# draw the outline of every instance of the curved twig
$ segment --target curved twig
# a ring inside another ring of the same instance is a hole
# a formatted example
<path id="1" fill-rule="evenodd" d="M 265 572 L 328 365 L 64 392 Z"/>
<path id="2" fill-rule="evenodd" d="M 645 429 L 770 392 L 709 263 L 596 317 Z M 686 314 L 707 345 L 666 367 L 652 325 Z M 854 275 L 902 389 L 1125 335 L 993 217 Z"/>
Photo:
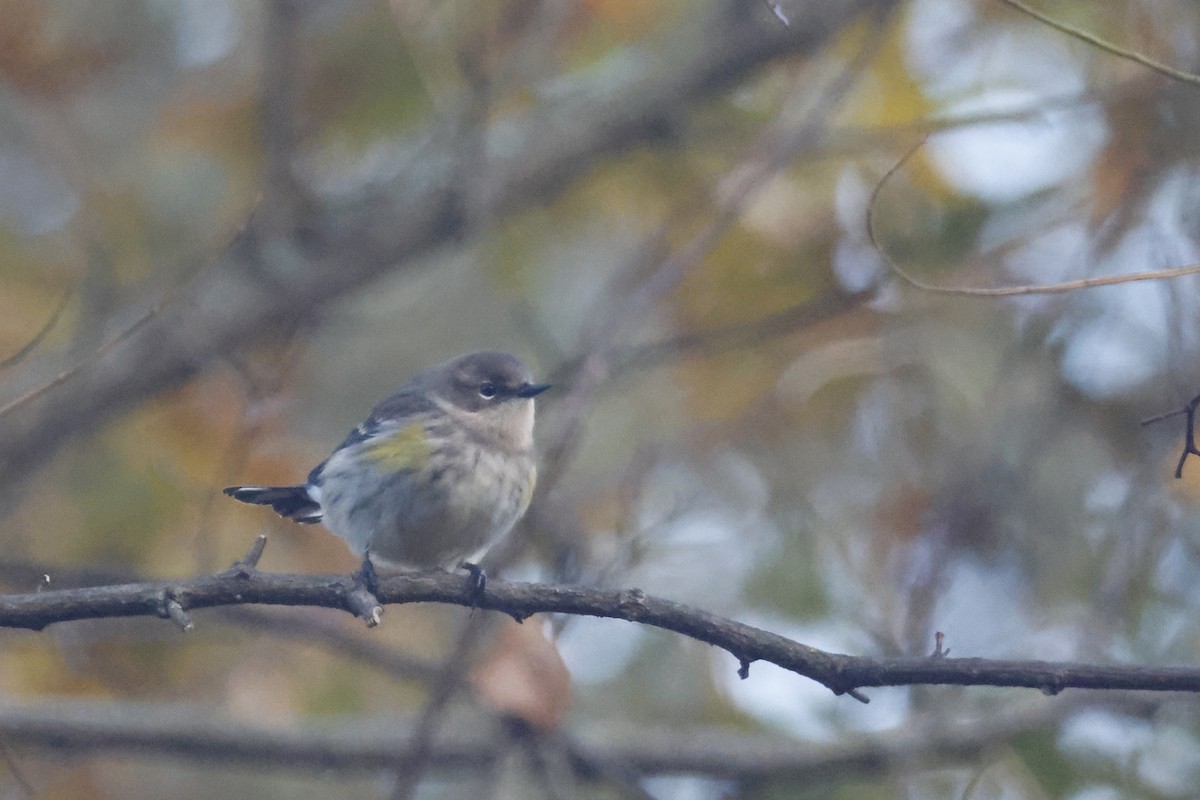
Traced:
<path id="1" fill-rule="evenodd" d="M 1094 35 L 1056 19 L 1029 6 L 1020 0 L 999 0 L 1004 4 L 1060 32 L 1098 48 L 1110 54 L 1136 63 L 1171 79 L 1194 85 L 1200 85 L 1200 76 L 1171 67 L 1133 50 L 1125 49 Z"/>
<path id="2" fill-rule="evenodd" d="M 18 363 L 38 346 L 56 325 L 76 291 L 77 286 L 71 286 L 63 292 L 57 305 L 41 328 L 23 345 L 16 351 L 10 355 L 0 360 L 0 370 L 4 370 Z"/>
<path id="3" fill-rule="evenodd" d="M 878 181 L 869 198 L 866 214 L 866 225 L 868 237 L 872 246 L 894 274 L 913 287 L 929 293 L 971 297 L 1006 297 L 1065 293 L 1084 289 L 1135 282 L 1176 278 L 1200 273 L 1200 264 L 1168 269 L 1074 280 L 1049 284 L 982 288 L 952 287 L 928 283 L 918 278 L 897 263 L 883 247 L 878 238 L 875 223 L 875 211 L 878 199 L 884 187 L 890 180 L 929 139 L 926 135 L 904 154 Z"/>

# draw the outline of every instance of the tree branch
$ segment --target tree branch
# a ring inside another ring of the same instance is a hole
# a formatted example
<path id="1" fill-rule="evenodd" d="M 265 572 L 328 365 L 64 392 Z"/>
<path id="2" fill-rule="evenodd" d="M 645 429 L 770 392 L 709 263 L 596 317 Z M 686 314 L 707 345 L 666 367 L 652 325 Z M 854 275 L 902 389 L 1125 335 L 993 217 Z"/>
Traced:
<path id="1" fill-rule="evenodd" d="M 538 613 L 558 613 L 621 619 L 669 630 L 723 648 L 737 659 L 744 677 L 755 660 L 769 662 L 818 682 L 838 694 L 848 693 L 865 700 L 856 690 L 863 687 L 925 684 L 942 685 L 981 685 L 1037 688 L 1050 695 L 1071 688 L 1200 692 L 1200 668 L 934 657 L 875 658 L 826 652 L 752 626 L 633 589 L 611 590 L 490 580 L 482 599 L 464 576 L 447 573 L 385 576 L 379 583 L 376 595 L 382 604 L 434 602 L 501 611 L 519 619 Z M 138 616 L 173 619 L 198 609 L 245 604 L 304 605 L 354 611 L 353 596 L 362 589 L 352 576 L 265 573 L 240 565 L 221 574 L 177 581 L 140 583 L 0 596 L 0 627 L 40 630 L 50 625 L 75 620 Z"/>
<path id="2" fill-rule="evenodd" d="M 690 773 L 725 779 L 815 781 L 884 774 L 902 765 L 975 759 L 1000 742 L 1057 725 L 1076 712 L 1096 705 L 1056 701 L 1043 707 L 1000 713 L 962 723 L 928 718 L 894 732 L 855 737 L 843 744 L 813 743 L 779 735 L 716 728 L 680 730 L 644 725 L 614 729 L 613 724 L 574 726 L 561 740 L 582 773 L 604 764 L 641 776 L 669 773 Z M 192 706 L 71 700 L 0 709 L 0 735 L 18 743 L 21 749 L 38 748 L 74 753 L 130 753 L 142 758 L 167 756 L 245 766 L 258 770 L 281 768 L 318 771 L 391 769 L 408 764 L 413 725 L 387 717 L 334 724 L 327 718 L 307 724 L 298 721 L 283 728 L 253 724 Z M 508 737 L 500 735 L 495 723 L 476 719 L 468 726 L 457 726 L 438 737 L 430 754 L 431 766 L 438 769 L 483 770 L 506 752 Z M 1158 708 L 1155 703 L 1104 704 L 1115 713 L 1146 717 Z"/>
<path id="3" fill-rule="evenodd" d="M 216 358 L 289 327 L 383 273 L 412 264 L 418 257 L 482 231 L 482 226 L 548 199 L 601 160 L 668 134 L 691 104 L 780 56 L 817 50 L 867 8 L 891 7 L 893 0 L 821 1 L 796 8 L 790 29 L 779 25 L 766 9 L 750 3 L 717 4 L 718 13 L 698 14 L 690 23 L 649 47 L 630 48 L 586 72 L 557 78 L 554 89 L 532 91 L 530 96 L 548 98 L 530 110 L 497 117 L 481 134 L 486 163 L 465 198 L 459 172 L 461 136 L 445 136 L 445 122 L 433 124 L 396 150 L 405 162 L 395 173 L 336 196 L 313 197 L 291 231 L 272 230 L 277 214 L 261 207 L 235 240 L 163 309 L 102 354 L 67 371 L 53 386 L 7 407 L 0 424 L 0 484 L 20 479 L 72 437 L 197 374 Z"/>

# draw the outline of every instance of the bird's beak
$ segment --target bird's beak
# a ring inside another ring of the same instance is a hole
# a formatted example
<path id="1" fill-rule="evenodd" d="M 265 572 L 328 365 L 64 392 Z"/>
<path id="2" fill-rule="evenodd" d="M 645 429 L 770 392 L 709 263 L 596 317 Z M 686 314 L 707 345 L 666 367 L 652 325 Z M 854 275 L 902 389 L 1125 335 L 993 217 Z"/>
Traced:
<path id="1" fill-rule="evenodd" d="M 531 384 L 527 383 L 515 391 L 515 396 L 521 398 L 531 398 L 551 388 L 551 384 Z"/>

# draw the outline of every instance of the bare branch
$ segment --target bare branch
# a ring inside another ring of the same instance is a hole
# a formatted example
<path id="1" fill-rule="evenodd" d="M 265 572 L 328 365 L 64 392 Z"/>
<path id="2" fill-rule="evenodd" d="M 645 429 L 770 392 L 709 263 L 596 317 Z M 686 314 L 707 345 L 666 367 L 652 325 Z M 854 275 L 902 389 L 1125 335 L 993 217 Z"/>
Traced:
<path id="1" fill-rule="evenodd" d="M 1000 742 L 1060 724 L 1073 713 L 1098 705 L 1048 699 L 1036 708 L 989 714 L 987 718 L 955 723 L 930 718 L 907 725 L 900 731 L 855 737 L 841 744 L 814 743 L 778 735 L 717 728 L 679 730 L 645 725 L 616 730 L 610 721 L 598 726 L 578 726 L 558 737 L 583 775 L 599 766 L 636 776 L 684 772 L 728 779 L 773 779 L 812 781 L 885 774 L 901 765 L 947 763 L 975 758 Z M 308 725 L 298 721 L 283 728 L 251 724 L 190 706 L 72 700 L 0 709 L 0 736 L 21 742 L 21 750 L 46 749 L 71 753 L 122 753 L 141 758 L 171 756 L 203 761 L 248 765 L 256 769 L 284 768 L 315 771 L 388 769 L 408 763 L 413 725 L 388 719 L 359 719 L 336 726 L 327 717 Z M 507 751 L 508 739 L 494 722 L 476 718 L 467 730 L 459 726 L 440 735 L 432 748 L 429 761 L 434 769 L 484 770 Z M 1158 709 L 1156 702 L 1100 704 L 1116 713 L 1144 717 Z"/>
<path id="2" fill-rule="evenodd" d="M 559 613 L 622 619 L 672 631 L 727 650 L 740 664 L 767 661 L 821 683 L 839 695 L 864 687 L 924 684 L 943 685 L 985 685 L 1035 688 L 1052 695 L 1069 688 L 1200 692 L 1200 667 L 1162 667 L 940 657 L 873 658 L 825 652 L 762 629 L 665 599 L 650 596 L 637 589 L 611 590 L 490 580 L 482 598 L 460 574 L 434 573 L 418 575 L 393 575 L 379 580 L 377 597 L 383 604 L 434 602 L 496 610 L 521 619 L 536 613 Z M 165 617 L 163 597 L 174 599 L 184 611 L 241 604 L 306 605 L 353 611 L 350 596 L 358 585 L 353 576 L 229 572 L 182 581 L 142 583 L 0 596 L 0 627 L 35 629 L 73 620 L 139 616 Z"/>
<path id="3" fill-rule="evenodd" d="M 25 775 L 25 771 L 16 756 L 6 738 L 0 737 L 0 754 L 10 774 L 17 784 L 23 796 L 32 800 L 41 795 Z"/>
<path id="4" fill-rule="evenodd" d="M 1142 421 L 1143 426 L 1158 422 L 1168 418 L 1180 415 L 1185 415 L 1184 445 L 1174 473 L 1175 479 L 1182 479 L 1183 469 L 1187 458 L 1191 455 L 1200 456 L 1200 451 L 1197 447 L 1195 433 L 1195 418 L 1200 402 L 1200 395 L 1189 401 L 1185 408 L 1160 414 Z"/>
<path id="5" fill-rule="evenodd" d="M 866 8 L 889 8 L 890 0 L 822 1 L 796 9 L 792 26 L 722 6 L 715 15 L 698 15 L 685 27 L 645 48 L 635 48 L 588 71 L 557 79 L 557 90 L 531 93 L 547 99 L 533 108 L 498 117 L 482 133 L 487 163 L 469 201 L 461 195 L 459 137 L 438 136 L 444 120 L 406 142 L 406 165 L 397 175 L 365 184 L 342 196 L 313 198 L 286 237 L 273 229 L 267 214 L 256 216 L 209 268 L 201 269 L 170 306 L 125 334 L 105 352 L 55 380 L 54 385 L 8 410 L 0 427 L 0 482 L 20 478 L 53 454 L 66 440 L 197 374 L 218 357 L 302 322 L 315 311 L 388 271 L 412 265 L 418 257 L 483 231 L 469 226 L 461 210 L 472 207 L 471 219 L 490 224 L 550 197 L 602 159 L 661 137 L 684 117 L 691 102 L 732 83 L 779 56 L 816 50 Z M 634 66 L 619 73 L 610 68 L 615 62 Z"/>
<path id="6" fill-rule="evenodd" d="M 821 138 L 832 111 L 848 95 L 875 56 L 887 30 L 885 14 L 876 15 L 871 33 L 847 65 L 808 99 L 807 108 L 797 125 L 784 110 L 760 135 L 743 158 L 716 183 L 729 189 L 709 193 L 719 198 L 708 223 L 684 245 L 661 260 L 602 318 L 597 320 L 583 338 L 590 344 L 573 373 L 569 391 L 558 404 L 562 421 L 559 436 L 545 448 L 543 463 L 543 493 L 553 486 L 581 439 L 585 419 L 597 398 L 597 390 L 613 372 L 615 356 L 631 330 L 637 330 L 637 322 L 710 254 L 743 214 L 750 199 L 791 162 L 797 154 Z M 626 280 L 650 253 L 656 252 L 667 238 L 669 222 L 655 233 L 619 277 Z M 809 96 L 811 80 L 797 79 L 796 99 Z"/>
<path id="7" fill-rule="evenodd" d="M 28 341 L 12 354 L 0 360 L 0 370 L 8 369 L 18 363 L 38 346 L 55 326 L 78 288 L 73 286 L 63 292 L 57 305 L 41 328 Z"/>
<path id="8" fill-rule="evenodd" d="M 1171 67 L 1148 57 L 1136 51 L 1126 49 L 1079 29 L 1038 11 L 1020 0 L 999 0 L 1004 4 L 1054 29 L 1118 57 L 1137 63 L 1171 79 L 1194 85 L 1200 85 L 1200 76 Z"/>
<path id="9" fill-rule="evenodd" d="M 891 179 L 928 140 L 925 135 L 888 170 L 876 185 L 869 199 L 866 214 L 866 227 L 870 243 L 892 272 L 906 283 L 920 290 L 935 294 L 970 297 L 1004 297 L 1067 293 L 1085 289 L 1135 282 L 1171 279 L 1200 273 L 1200 265 L 1195 265 L 1121 275 L 1087 278 L 1049 284 L 999 287 L 950 287 L 927 283 L 914 275 L 896 262 L 884 248 L 878 238 L 875 222 L 877 201 L 884 187 Z"/>
<path id="10" fill-rule="evenodd" d="M 298 207 L 305 199 L 305 191 L 293 174 L 293 163 L 301 137 L 297 116 L 302 83 L 301 79 L 299 34 L 302 6 L 294 0 L 272 0 L 266 4 L 266 22 L 264 34 L 264 63 L 261 94 L 262 98 L 261 136 L 265 165 L 263 187 L 264 205 L 272 219 L 268 225 L 278 232 L 284 232 L 299 214 Z"/>
<path id="11" fill-rule="evenodd" d="M 307 613 L 276 608 L 271 609 L 243 606 L 223 608 L 220 612 L 220 621 L 229 625 L 257 631 L 276 639 L 289 640 L 319 647 L 338 658 L 359 663 L 380 671 L 397 680 L 416 681 L 431 683 L 438 680 L 445 674 L 438 662 L 408 654 L 370 637 L 361 631 L 349 629 L 336 618 L 319 618 Z"/>
<path id="12" fill-rule="evenodd" d="M 484 624 L 482 616 L 471 616 L 463 625 L 449 654 L 445 659 L 442 673 L 432 688 L 430 696 L 416 721 L 403 763 L 397 765 L 397 782 L 391 794 L 392 800 L 406 800 L 415 797 L 427 768 L 434 758 L 435 740 L 449 705 L 458 690 L 464 687 L 472 649 L 479 643 Z"/>

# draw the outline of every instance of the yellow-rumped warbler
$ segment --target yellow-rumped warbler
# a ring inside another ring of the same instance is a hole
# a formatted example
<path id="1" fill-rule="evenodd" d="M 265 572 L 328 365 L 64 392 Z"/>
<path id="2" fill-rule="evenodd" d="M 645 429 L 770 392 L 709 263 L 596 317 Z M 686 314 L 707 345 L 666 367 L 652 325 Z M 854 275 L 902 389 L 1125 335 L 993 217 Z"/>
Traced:
<path id="1" fill-rule="evenodd" d="M 303 485 L 274 487 L 242 486 L 225 488 L 225 493 L 242 502 L 271 506 L 279 515 L 301 523 L 321 522 L 364 558 L 364 570 L 375 556 L 385 562 L 422 567 L 472 565 L 509 532 L 528 507 L 537 478 L 533 449 L 534 397 L 550 385 L 534 383 L 528 370 L 516 356 L 504 352 L 484 351 L 463 355 L 422 371 L 379 404 L 309 476 Z"/>

